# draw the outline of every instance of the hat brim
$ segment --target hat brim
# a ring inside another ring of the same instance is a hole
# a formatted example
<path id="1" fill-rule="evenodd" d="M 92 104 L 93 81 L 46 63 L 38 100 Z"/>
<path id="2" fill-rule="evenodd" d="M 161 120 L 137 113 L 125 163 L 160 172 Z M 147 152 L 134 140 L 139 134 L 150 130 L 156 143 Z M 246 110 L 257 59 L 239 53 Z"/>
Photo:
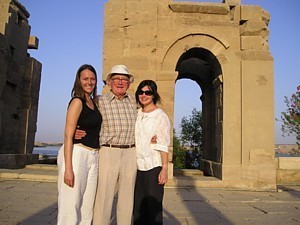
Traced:
<path id="1" fill-rule="evenodd" d="M 115 75 L 120 75 L 127 76 L 129 79 L 130 83 L 133 83 L 134 79 L 133 75 L 129 74 L 115 73 L 109 73 L 107 76 L 106 82 L 107 81 L 108 82 L 111 78 L 112 77 Z"/>

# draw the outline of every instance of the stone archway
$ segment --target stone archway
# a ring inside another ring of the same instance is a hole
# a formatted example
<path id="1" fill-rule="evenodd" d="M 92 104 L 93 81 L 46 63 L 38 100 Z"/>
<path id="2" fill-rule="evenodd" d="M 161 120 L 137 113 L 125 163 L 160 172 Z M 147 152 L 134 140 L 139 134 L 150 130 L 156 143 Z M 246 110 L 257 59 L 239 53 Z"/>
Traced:
<path id="1" fill-rule="evenodd" d="M 169 43 L 169 48 L 165 50 L 166 52 L 162 60 L 161 69 L 162 72 L 157 75 L 157 80 L 165 80 L 166 73 L 173 82 L 174 80 L 174 86 L 177 79 L 186 78 L 196 81 L 202 91 L 201 102 L 202 100 L 203 126 L 203 165 L 202 170 L 205 175 L 215 176 L 222 179 L 222 163 L 223 147 L 222 142 L 223 136 L 223 78 L 222 69 L 218 57 L 224 62 L 228 62 L 226 58 L 222 53 L 230 46 L 225 39 L 218 37 L 218 33 L 213 35 L 205 33 L 193 33 L 189 34 L 185 33 L 172 43 Z"/>
<path id="2" fill-rule="evenodd" d="M 135 82 L 128 91 L 133 92 L 142 79 L 154 79 L 158 85 L 160 94 L 164 101 L 162 107 L 173 122 L 174 116 L 174 90 L 176 80 L 184 77 L 195 80 L 202 90 L 203 113 L 206 119 L 204 173 L 220 178 L 220 187 L 235 187 L 251 189 L 276 189 L 276 172 L 274 158 L 274 131 L 273 76 L 273 60 L 268 47 L 268 24 L 270 17 L 268 13 L 259 6 L 249 6 L 241 5 L 241 0 L 225 0 L 221 3 L 181 2 L 173 2 L 169 0 L 142 0 L 138 1 L 126 0 L 108 0 L 105 6 L 105 17 L 103 45 L 103 81 L 111 68 L 114 64 L 126 64 L 135 77 Z M 172 145 L 169 156 L 170 166 L 172 163 Z M 107 87 L 102 92 L 109 91 Z"/>
<path id="3" fill-rule="evenodd" d="M 220 79 L 222 75 L 221 67 L 217 59 L 210 51 L 203 48 L 192 48 L 181 55 L 176 66 L 176 70 L 178 74 L 177 80 L 185 78 L 191 79 L 197 83 L 201 89 L 202 93 L 201 99 L 202 103 L 202 110 L 203 122 L 202 126 L 203 136 L 202 150 L 203 152 L 201 168 L 204 174 L 214 176 L 214 171 L 211 171 L 209 161 L 213 161 L 218 163 L 222 163 L 222 114 L 223 110 L 222 97 L 222 83 Z"/>

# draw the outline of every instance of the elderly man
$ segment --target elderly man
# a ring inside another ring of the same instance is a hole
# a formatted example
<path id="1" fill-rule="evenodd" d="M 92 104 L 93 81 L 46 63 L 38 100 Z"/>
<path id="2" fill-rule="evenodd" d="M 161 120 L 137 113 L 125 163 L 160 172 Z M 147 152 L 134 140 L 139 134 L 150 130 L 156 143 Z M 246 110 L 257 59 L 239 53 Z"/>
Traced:
<path id="1" fill-rule="evenodd" d="M 134 95 L 130 95 L 126 93 L 130 85 L 134 80 L 133 76 L 129 73 L 127 67 L 123 65 L 115 65 L 111 70 L 107 77 L 107 83 L 112 90 L 107 94 L 99 96 L 99 109 L 102 115 L 103 121 L 100 134 L 100 144 L 101 148 L 99 152 L 99 171 L 97 192 L 95 201 L 93 223 L 95 225 L 109 225 L 110 221 L 112 208 L 116 185 L 118 184 L 117 225 L 130 225 L 132 216 L 134 193 L 134 188 L 137 170 L 134 132 L 137 113 L 137 107 Z"/>

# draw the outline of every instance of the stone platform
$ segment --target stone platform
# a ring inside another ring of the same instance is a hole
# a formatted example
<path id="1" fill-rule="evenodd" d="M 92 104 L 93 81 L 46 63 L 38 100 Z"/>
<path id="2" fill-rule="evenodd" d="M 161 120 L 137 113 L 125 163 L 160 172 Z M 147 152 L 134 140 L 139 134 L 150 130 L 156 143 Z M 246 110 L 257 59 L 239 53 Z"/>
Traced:
<path id="1" fill-rule="evenodd" d="M 211 188 L 177 187 L 170 184 L 165 187 L 164 206 L 164 225 L 273 225 L 300 225 L 300 185 L 286 185 L 278 186 L 277 191 L 253 191 L 237 190 L 222 188 Z M 56 181 L 57 167 L 54 165 L 34 165 L 18 170 L 0 170 L 0 225 L 37 225 L 56 224 L 57 210 L 57 186 Z M 116 225 L 115 217 L 113 217 L 110 225 Z"/>

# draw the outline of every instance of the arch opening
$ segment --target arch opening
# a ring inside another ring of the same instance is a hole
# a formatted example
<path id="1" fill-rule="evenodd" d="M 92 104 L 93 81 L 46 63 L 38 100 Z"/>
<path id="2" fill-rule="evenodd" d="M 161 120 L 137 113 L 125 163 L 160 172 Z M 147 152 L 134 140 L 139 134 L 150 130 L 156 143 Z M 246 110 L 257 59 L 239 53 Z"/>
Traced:
<path id="1" fill-rule="evenodd" d="M 204 175 L 215 176 L 221 178 L 221 174 L 215 174 L 211 164 L 215 163 L 222 163 L 222 141 L 223 103 L 223 86 L 221 65 L 215 55 L 208 50 L 203 48 L 191 48 L 180 56 L 177 62 L 175 70 L 179 73 L 176 80 L 185 79 L 189 79 L 195 81 L 200 87 L 202 94 L 200 98 L 202 105 L 202 159 L 200 164 L 200 168 L 203 172 Z"/>
<path id="2" fill-rule="evenodd" d="M 182 129 L 187 129 L 188 126 L 190 130 L 191 129 L 198 129 L 194 132 L 198 133 L 202 133 L 202 126 L 198 126 L 198 123 L 201 123 L 201 120 L 194 123 L 186 126 L 181 123 L 188 123 L 192 121 L 192 118 L 195 119 L 199 111 L 202 112 L 202 104 L 200 98 L 202 94 L 201 89 L 197 83 L 189 79 L 181 79 L 176 82 L 175 86 L 174 99 L 174 128 L 176 137 L 179 138 L 181 146 L 185 148 L 184 154 L 180 157 L 184 157 L 184 161 L 176 160 L 177 164 L 174 163 L 174 168 L 195 169 L 199 169 L 199 159 L 202 159 L 202 151 L 200 146 L 202 141 L 199 137 L 200 136 L 194 137 L 195 136 L 183 135 L 191 139 L 183 141 L 182 138 Z M 174 144 L 173 147 L 173 156 L 174 154 Z M 182 124 L 185 128 L 181 128 Z M 197 114 L 194 113 L 197 112 Z"/>

